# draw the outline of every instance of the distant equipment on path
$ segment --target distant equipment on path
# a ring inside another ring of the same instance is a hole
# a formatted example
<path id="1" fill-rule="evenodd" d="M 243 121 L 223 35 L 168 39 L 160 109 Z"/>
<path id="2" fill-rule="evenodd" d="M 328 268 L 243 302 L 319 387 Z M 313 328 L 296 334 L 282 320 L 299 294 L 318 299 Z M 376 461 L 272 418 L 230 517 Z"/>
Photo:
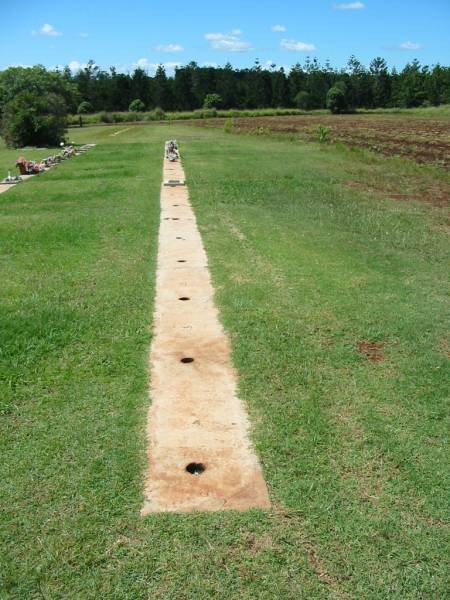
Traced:
<path id="1" fill-rule="evenodd" d="M 180 157 L 177 141 L 175 140 L 169 140 L 165 142 L 165 158 L 172 162 L 179 161 Z M 164 181 L 163 185 L 165 186 L 172 187 L 185 186 L 185 179 L 169 179 Z"/>
<path id="2" fill-rule="evenodd" d="M 165 142 L 165 155 L 167 159 L 173 162 L 179 160 L 180 156 L 178 148 L 178 145 L 176 140 L 170 140 Z"/>

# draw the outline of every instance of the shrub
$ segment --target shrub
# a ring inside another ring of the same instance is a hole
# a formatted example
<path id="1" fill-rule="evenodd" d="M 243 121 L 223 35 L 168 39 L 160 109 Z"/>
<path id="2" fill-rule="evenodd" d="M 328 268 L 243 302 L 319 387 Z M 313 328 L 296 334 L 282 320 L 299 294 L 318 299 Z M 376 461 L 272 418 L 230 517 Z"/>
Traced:
<path id="1" fill-rule="evenodd" d="M 120 112 L 115 112 L 111 114 L 111 121 L 115 123 L 121 123 L 125 121 L 125 114 Z"/>
<path id="2" fill-rule="evenodd" d="M 327 93 L 326 100 L 326 106 L 333 114 L 337 114 L 347 111 L 348 107 L 345 91 L 342 88 L 342 87 L 337 85 L 330 88 Z"/>
<path id="3" fill-rule="evenodd" d="M 145 104 L 139 99 L 135 99 L 130 103 L 129 107 L 129 111 L 134 112 L 144 112 L 145 110 Z"/>
<path id="4" fill-rule="evenodd" d="M 124 120 L 126 122 L 132 122 L 141 121 L 145 120 L 145 115 L 141 112 L 129 112 L 123 114 Z"/>
<path id="5" fill-rule="evenodd" d="M 79 125 L 79 117 L 76 115 L 69 115 L 67 119 L 68 126 L 70 127 Z"/>
<path id="6" fill-rule="evenodd" d="M 308 92 L 304 91 L 299 91 L 295 97 L 295 102 L 296 106 L 300 109 L 307 110 L 311 108 L 311 100 L 310 95 Z"/>
<path id="7" fill-rule="evenodd" d="M 233 131 L 234 126 L 234 122 L 233 118 L 227 118 L 224 125 L 224 132 L 227 133 L 232 133 Z"/>
<path id="8" fill-rule="evenodd" d="M 78 105 L 77 112 L 78 115 L 93 113 L 93 107 L 91 103 L 87 101 L 83 101 Z"/>
<path id="9" fill-rule="evenodd" d="M 153 112 L 155 116 L 155 120 L 164 120 L 165 118 L 165 114 L 164 110 L 160 107 L 156 107 Z"/>
<path id="10" fill-rule="evenodd" d="M 113 121 L 113 116 L 109 113 L 105 112 L 101 112 L 99 116 L 100 122 L 105 123 L 112 123 Z"/>
<path id="11" fill-rule="evenodd" d="M 219 94 L 215 93 L 210 93 L 205 96 L 203 103 L 203 108 L 207 109 L 214 108 L 219 108 L 222 103 L 222 98 Z"/>
<path id="12" fill-rule="evenodd" d="M 57 146 L 64 137 L 67 127 L 67 108 L 64 100 L 60 95 L 49 93 L 42 95 L 36 92 L 24 91 L 19 93 L 16 97 L 5 104 L 2 118 L 1 131 L 7 145 L 15 147 L 32 146 Z"/>
<path id="13" fill-rule="evenodd" d="M 205 119 L 206 118 L 213 118 L 217 117 L 217 111 L 214 107 L 210 109 L 199 109 L 194 111 L 193 116 L 195 118 Z"/>
<path id="14" fill-rule="evenodd" d="M 30 92 L 38 95 L 41 99 L 45 97 L 49 94 L 53 94 L 62 97 L 68 109 L 72 112 L 76 112 L 77 107 L 81 99 L 76 84 L 69 82 L 59 71 L 48 71 L 42 66 L 38 66 L 32 67 L 12 67 L 0 72 L 0 118 L 6 104 L 14 99 L 22 92 Z"/>

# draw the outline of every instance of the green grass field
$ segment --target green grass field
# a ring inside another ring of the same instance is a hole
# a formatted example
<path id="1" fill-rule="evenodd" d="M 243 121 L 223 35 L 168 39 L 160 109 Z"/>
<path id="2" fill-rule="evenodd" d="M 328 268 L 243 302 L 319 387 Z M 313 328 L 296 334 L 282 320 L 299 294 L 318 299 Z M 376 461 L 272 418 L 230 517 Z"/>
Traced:
<path id="1" fill-rule="evenodd" d="M 397 202 L 347 185 L 349 181 L 387 185 L 394 180 L 414 191 L 450 177 L 441 170 L 338 147 L 251 136 L 238 136 L 176 124 L 140 126 L 125 125 L 122 135 L 112 136 L 121 126 L 70 130 L 69 137 L 77 142 L 98 142 L 97 148 L 0 195 L 0 274 L 2 283 L 0 321 L 0 505 L 0 599 L 85 600 L 342 598 L 443 599 L 448 592 L 448 354 L 448 212 L 420 202 Z M 148 402 L 147 358 L 151 332 L 163 143 L 170 136 L 179 138 L 192 201 L 209 258 L 221 318 L 232 340 L 234 363 L 240 373 L 240 391 L 253 423 L 252 435 L 271 494 L 273 510 L 141 517 L 146 444 L 144 430 Z M 12 167 L 18 153 L 0 147 L 0 172 Z M 366 342 L 379 344 L 376 362 L 357 350 Z"/>

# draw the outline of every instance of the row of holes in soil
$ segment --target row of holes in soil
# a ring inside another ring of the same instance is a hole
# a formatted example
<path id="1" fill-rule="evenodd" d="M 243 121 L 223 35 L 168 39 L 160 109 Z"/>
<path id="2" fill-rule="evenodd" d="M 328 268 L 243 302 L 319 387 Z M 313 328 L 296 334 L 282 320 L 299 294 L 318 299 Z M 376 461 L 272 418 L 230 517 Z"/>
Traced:
<path id="1" fill-rule="evenodd" d="M 196 476 L 202 474 L 206 468 L 204 464 L 199 462 L 192 462 L 186 465 L 185 470 L 188 473 Z M 184 357 L 179 361 L 184 364 L 189 364 L 195 361 L 193 357 Z M 164 220 L 181 220 L 177 217 L 164 217 Z M 179 297 L 179 301 L 187 301 L 191 299 L 186 296 Z M 178 235 L 175 239 L 180 240 L 185 239 Z M 187 261 L 183 259 L 179 259 L 178 262 L 182 263 Z M 178 207 L 178 204 L 173 204 L 174 207 Z"/>
<path id="2" fill-rule="evenodd" d="M 201 475 L 205 470 L 206 468 L 204 464 L 199 462 L 191 462 L 185 466 L 185 471 L 188 473 L 195 476 Z M 184 357 L 179 361 L 184 364 L 189 364 L 195 361 L 193 357 Z M 187 301 L 191 299 L 186 296 L 179 297 L 179 301 Z M 180 259 L 176 262 L 183 263 L 187 261 L 183 259 Z M 176 240 L 182 240 L 183 238 L 177 235 Z M 179 218 L 172 218 L 172 220 L 179 220 Z M 171 219 L 171 217 L 166 217 L 165 220 Z M 178 206 L 177 204 L 172 206 Z"/>

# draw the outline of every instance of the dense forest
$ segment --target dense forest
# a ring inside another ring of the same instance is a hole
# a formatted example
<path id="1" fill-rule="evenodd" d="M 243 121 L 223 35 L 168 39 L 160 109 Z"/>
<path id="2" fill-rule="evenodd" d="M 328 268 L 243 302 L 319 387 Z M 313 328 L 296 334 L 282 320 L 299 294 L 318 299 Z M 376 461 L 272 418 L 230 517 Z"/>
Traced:
<path id="1" fill-rule="evenodd" d="M 74 84 L 72 96 L 69 100 L 68 112 L 75 112 L 81 100 L 89 103 L 93 111 L 126 111 L 133 100 L 140 99 L 148 110 L 159 107 L 167 111 L 196 109 L 202 107 L 207 94 L 218 94 L 221 108 L 246 108 L 293 107 L 309 109 L 325 108 L 327 92 L 337 83 L 344 87 L 348 108 L 415 107 L 425 105 L 437 105 L 450 102 L 450 68 L 438 64 L 431 67 L 422 65 L 416 60 L 409 63 L 400 71 L 389 69 L 384 58 L 375 58 L 367 68 L 352 55 L 345 69 L 335 70 L 328 62 L 323 66 L 315 59 L 307 59 L 303 65 L 296 63 L 288 74 L 281 68 L 260 66 L 258 60 L 252 68 L 234 69 L 229 63 L 222 67 L 201 67 L 194 62 L 176 69 L 173 76 L 168 76 L 161 65 L 152 77 L 143 69 L 137 68 L 131 73 L 118 73 L 113 66 L 106 72 L 90 61 L 86 67 L 74 73 L 67 67 L 59 73 L 66 82 Z M 0 107 L 1 99 L 2 76 L 0 72 Z"/>
<path id="2" fill-rule="evenodd" d="M 235 69 L 229 63 L 222 67 L 200 66 L 193 62 L 175 69 L 173 76 L 168 76 L 163 66 L 159 66 L 153 76 L 140 67 L 129 73 L 117 72 L 113 66 L 107 72 L 91 61 L 83 68 L 74 73 L 67 67 L 61 70 L 48 70 L 41 66 L 29 67 L 12 67 L 0 72 L 0 111 L 2 134 L 9 145 L 51 142 L 62 137 L 66 124 L 65 115 L 80 113 L 154 110 L 163 116 L 163 111 L 190 111 L 202 108 L 242 109 L 277 108 L 321 109 L 328 108 L 334 112 L 344 112 L 359 108 L 419 107 L 450 103 L 450 68 L 437 64 L 430 67 L 413 60 L 400 71 L 389 69 L 384 58 L 375 58 L 367 68 L 353 55 L 344 69 L 335 69 L 328 62 L 322 65 L 315 59 L 307 59 L 303 65 L 295 64 L 289 72 L 275 66 L 264 67 L 257 60 L 253 68 Z"/>
<path id="3" fill-rule="evenodd" d="M 402 71 L 389 70 L 384 58 L 375 58 L 367 68 L 353 56 L 349 59 L 346 69 L 336 70 L 327 62 L 323 67 L 317 60 L 306 60 L 304 65 L 296 64 L 288 74 L 281 68 L 264 68 L 257 61 L 252 68 L 234 69 L 229 63 L 222 67 L 200 67 L 194 62 L 176 69 L 173 77 L 168 77 L 163 67 L 159 67 L 153 77 L 138 67 L 132 74 L 117 73 L 113 67 L 107 72 L 97 67 L 92 61 L 83 69 L 74 74 L 66 67 L 62 75 L 69 81 L 75 83 L 83 100 L 90 102 L 94 110 L 127 110 L 133 99 L 140 99 L 148 110 L 159 106 L 164 110 L 190 110 L 202 107 L 206 96 L 213 93 L 218 94 L 221 100 L 220 108 L 267 108 L 271 107 L 326 108 L 326 92 L 338 82 L 343 82 L 349 106 L 353 108 L 372 108 L 396 106 L 415 107 L 425 104 L 436 105 L 450 102 L 450 67 L 434 66 L 423 66 L 416 60 L 406 65 Z"/>

